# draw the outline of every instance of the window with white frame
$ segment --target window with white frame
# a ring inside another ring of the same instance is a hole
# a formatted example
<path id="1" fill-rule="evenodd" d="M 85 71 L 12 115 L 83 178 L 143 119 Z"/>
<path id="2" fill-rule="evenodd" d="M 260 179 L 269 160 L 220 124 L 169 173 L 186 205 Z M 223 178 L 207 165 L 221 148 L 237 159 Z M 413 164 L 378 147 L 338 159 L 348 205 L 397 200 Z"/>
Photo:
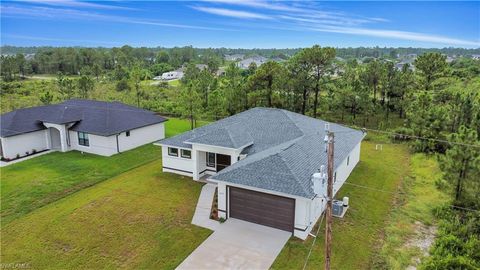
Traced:
<path id="1" fill-rule="evenodd" d="M 83 132 L 79 132 L 77 133 L 78 135 L 78 141 L 79 145 L 85 146 L 89 146 L 89 140 L 88 133 Z"/>
<path id="2" fill-rule="evenodd" d="M 178 158 L 178 148 L 174 148 L 168 147 L 168 155 L 171 156 L 177 156 Z"/>
<path id="3" fill-rule="evenodd" d="M 347 167 L 349 164 L 349 160 L 350 156 L 348 156 L 347 159 Z"/>
<path id="4" fill-rule="evenodd" d="M 191 150 L 181 149 L 181 157 L 184 158 L 191 159 Z"/>
<path id="5" fill-rule="evenodd" d="M 207 152 L 206 155 L 206 165 L 209 167 L 215 167 L 215 153 Z"/>

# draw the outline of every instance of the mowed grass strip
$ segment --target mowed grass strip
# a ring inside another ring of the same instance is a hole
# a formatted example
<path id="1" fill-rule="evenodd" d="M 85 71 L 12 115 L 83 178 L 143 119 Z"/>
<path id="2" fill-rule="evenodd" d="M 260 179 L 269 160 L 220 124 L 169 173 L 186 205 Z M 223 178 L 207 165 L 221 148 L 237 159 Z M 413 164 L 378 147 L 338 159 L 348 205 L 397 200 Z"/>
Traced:
<path id="1" fill-rule="evenodd" d="M 144 146 L 109 157 L 106 157 L 74 151 L 64 153 L 56 152 L 0 168 L 1 202 L 1 222 L 2 226 L 34 210 L 80 190 L 115 176 L 139 166 L 161 158 L 161 147 L 150 144 Z M 189 130 L 190 125 L 187 120 L 171 118 L 165 125 L 167 137 Z M 200 126 L 206 122 L 199 122 Z"/>
<path id="2" fill-rule="evenodd" d="M 1 169 L 1 205 L 2 226 L 36 209 L 84 188 L 90 186 L 151 161 L 161 158 L 161 149 L 153 145 L 146 145 L 136 149 L 109 157 L 100 156 L 72 151 L 64 153 L 56 152 L 38 157 L 8 166 Z"/>
<path id="3" fill-rule="evenodd" d="M 210 235 L 210 231 L 190 224 L 202 184 L 193 181 L 189 178 L 161 172 L 161 161 L 157 160 L 59 200 L 18 219 L 11 222 L 2 229 L 2 263 L 28 263 L 33 269 L 114 269 L 118 268 L 141 269 L 173 269 Z"/>
<path id="4" fill-rule="evenodd" d="M 412 156 L 411 163 L 411 177 L 406 178 L 402 186 L 404 193 L 399 199 L 397 207 L 392 212 L 389 224 L 385 230 L 385 241 L 377 260 L 377 268 L 400 269 L 405 269 L 409 266 L 418 264 L 415 261 L 424 257 L 423 251 L 412 242 L 418 244 L 433 236 L 425 235 L 425 230 L 431 229 L 427 226 L 434 226 L 436 222 L 433 209 L 448 202 L 449 196 L 438 189 L 435 183 L 443 177 L 435 156 L 431 156 L 420 153 L 417 153 Z"/>
<path id="5" fill-rule="evenodd" d="M 383 231 L 394 200 L 394 195 L 403 179 L 409 172 L 410 155 L 406 145 L 387 144 L 383 146 L 383 151 L 376 151 L 374 142 L 365 141 L 362 145 L 360 162 L 349 177 L 348 182 L 386 191 L 382 192 L 344 184 L 336 197 L 341 199 L 344 195 L 350 197 L 350 208 L 343 219 L 334 218 L 333 226 L 332 269 L 370 269 L 372 254 L 378 250 L 377 244 L 379 238 L 383 238 Z M 272 266 L 272 269 L 302 269 L 308 252 L 314 239 L 310 236 L 305 242 L 291 237 Z M 322 269 L 324 264 L 324 221 L 307 266 L 308 269 Z M 316 233 L 316 227 L 312 232 Z"/>

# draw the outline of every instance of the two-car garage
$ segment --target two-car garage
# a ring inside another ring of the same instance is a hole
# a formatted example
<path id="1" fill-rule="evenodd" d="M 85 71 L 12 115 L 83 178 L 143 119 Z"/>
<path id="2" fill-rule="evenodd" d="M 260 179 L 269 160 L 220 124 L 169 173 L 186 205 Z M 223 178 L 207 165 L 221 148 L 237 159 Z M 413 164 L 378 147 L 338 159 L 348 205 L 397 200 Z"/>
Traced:
<path id="1" fill-rule="evenodd" d="M 291 232 L 294 232 L 295 207 L 295 201 L 294 199 L 240 188 L 229 186 L 228 188 L 229 192 L 228 201 L 230 211 L 229 216 L 235 218 Z"/>

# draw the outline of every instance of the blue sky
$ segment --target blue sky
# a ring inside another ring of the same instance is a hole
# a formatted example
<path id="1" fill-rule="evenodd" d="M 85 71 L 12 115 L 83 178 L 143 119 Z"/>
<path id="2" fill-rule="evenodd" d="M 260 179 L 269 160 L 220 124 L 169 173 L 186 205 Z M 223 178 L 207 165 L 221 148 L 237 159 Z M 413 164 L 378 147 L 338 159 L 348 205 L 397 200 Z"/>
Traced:
<path id="1" fill-rule="evenodd" d="M 460 2 L 378 2 L 344 2 L 338 1 L 326 2 L 245 0 L 241 1 L 226 0 L 196 1 L 117 1 L 39 0 L 24 1 L 1 1 L 1 44 L 23 46 L 102 46 L 109 47 L 125 45 L 154 47 L 159 46 L 169 47 L 191 45 L 197 47 L 264 48 L 290 48 L 303 47 L 319 44 L 323 46 L 348 47 L 368 46 L 419 47 L 455 47 L 480 48 L 480 1 Z"/>

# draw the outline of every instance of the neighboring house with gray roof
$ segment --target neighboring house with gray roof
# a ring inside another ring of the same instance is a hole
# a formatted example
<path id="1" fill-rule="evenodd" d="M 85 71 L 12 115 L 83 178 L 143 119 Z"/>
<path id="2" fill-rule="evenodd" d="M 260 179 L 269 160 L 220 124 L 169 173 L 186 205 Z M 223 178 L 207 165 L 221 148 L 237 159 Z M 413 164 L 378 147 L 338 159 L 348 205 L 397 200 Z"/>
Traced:
<path id="1" fill-rule="evenodd" d="M 284 110 L 267 108 L 255 108 L 182 134 L 157 142 L 162 148 L 163 171 L 190 176 L 195 180 L 205 179 L 218 184 L 218 206 L 219 216 L 225 218 L 233 217 L 289 231 L 299 238 L 305 239 L 326 206 L 326 185 L 321 182 L 322 189 L 320 193 L 314 191 L 312 176 L 327 164 L 327 158 L 325 138 L 327 129 L 335 133 L 334 192 L 338 191 L 360 159 L 360 144 L 365 135 L 362 131 L 352 129 L 336 124 L 327 122 Z"/>
<path id="2" fill-rule="evenodd" d="M 268 60 L 268 58 L 261 56 L 252 56 L 254 57 L 250 57 L 238 62 L 237 65 L 240 69 L 248 69 L 253 62 L 257 67 L 258 67 L 267 62 Z"/>
<path id="3" fill-rule="evenodd" d="M 4 160 L 9 160 L 49 149 L 65 152 L 75 150 L 106 156 L 110 156 L 164 138 L 164 123 L 166 119 L 156 115 L 152 112 L 118 102 L 107 102 L 76 99 L 78 100 L 69 100 L 59 104 L 40 106 L 15 110 L 1 115 L 1 123 L 0 145 L 1 155 Z"/>

